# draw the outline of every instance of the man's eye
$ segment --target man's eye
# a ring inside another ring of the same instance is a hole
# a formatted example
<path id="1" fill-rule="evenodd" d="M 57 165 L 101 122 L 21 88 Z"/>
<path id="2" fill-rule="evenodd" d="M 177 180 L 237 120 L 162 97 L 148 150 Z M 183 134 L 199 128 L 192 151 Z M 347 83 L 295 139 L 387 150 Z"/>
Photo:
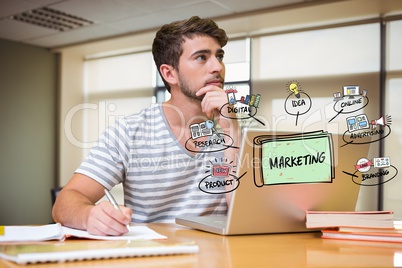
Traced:
<path id="1" fill-rule="evenodd" d="M 219 61 L 223 61 L 224 57 L 224 55 L 218 55 L 217 58 Z"/>
<path id="2" fill-rule="evenodd" d="M 201 61 L 205 61 L 206 59 L 207 58 L 203 55 L 199 55 L 196 59 Z"/>

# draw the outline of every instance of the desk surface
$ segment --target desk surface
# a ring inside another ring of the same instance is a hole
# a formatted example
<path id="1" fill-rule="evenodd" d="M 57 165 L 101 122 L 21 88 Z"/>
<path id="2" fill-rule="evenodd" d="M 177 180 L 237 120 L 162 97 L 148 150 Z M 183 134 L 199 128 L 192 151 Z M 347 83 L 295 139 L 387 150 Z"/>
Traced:
<path id="1" fill-rule="evenodd" d="M 154 223 L 147 226 L 175 241 L 195 241 L 200 249 L 199 253 L 186 255 L 132 258 L 61 263 L 30 265 L 25 266 L 30 268 L 47 267 L 100 267 L 104 268 L 115 267 L 219 267 L 389 267 L 402 266 L 402 244 L 392 243 L 380 243 L 357 241 L 349 241 L 321 239 L 319 232 L 311 233 L 283 234 L 228 236 L 222 236 L 189 229 L 173 224 L 162 224 Z M 22 267 L 0 259 L 0 268 L 7 267 Z M 83 243 L 83 241 L 72 239 L 64 243 Z M 97 243 L 97 241 L 90 241 L 90 243 Z"/>

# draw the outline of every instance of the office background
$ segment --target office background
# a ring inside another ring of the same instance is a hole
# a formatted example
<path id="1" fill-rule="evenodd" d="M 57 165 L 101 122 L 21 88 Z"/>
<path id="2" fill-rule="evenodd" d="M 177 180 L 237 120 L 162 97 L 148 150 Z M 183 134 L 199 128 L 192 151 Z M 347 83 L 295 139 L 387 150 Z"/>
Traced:
<path id="1" fill-rule="evenodd" d="M 157 77 L 150 54 L 150 49 L 156 26 L 156 20 L 150 21 L 149 29 L 110 37 L 100 37 L 88 36 L 88 40 L 76 40 L 72 43 L 62 44 L 63 38 L 29 38 L 25 40 L 8 38 L 13 28 L 4 29 L 7 17 L 3 16 L 0 21 L 0 86 L 1 128 L 0 141 L 2 154 L 0 182 L 0 224 L 30 224 L 51 222 L 51 207 L 50 188 L 65 185 L 101 131 L 119 117 L 137 111 L 153 102 L 162 101 L 167 98 Z M 355 84 L 368 91 L 371 103 L 363 111 L 372 120 L 387 114 L 392 116 L 392 134 L 382 141 L 371 145 L 368 158 L 388 156 L 397 168 L 401 158 L 399 151 L 401 147 L 399 93 L 402 87 L 402 55 L 398 49 L 402 40 L 402 0 L 352 0 L 348 1 L 290 1 L 288 5 L 226 15 L 211 14 L 220 26 L 226 30 L 231 40 L 226 49 L 226 58 L 228 81 L 242 90 L 263 96 L 257 117 L 270 129 L 302 131 L 327 130 L 332 133 L 343 133 L 345 129 L 345 115 L 327 123 L 335 115 L 332 109 L 334 92 L 342 91 L 342 85 Z M 401 176 L 397 175 L 393 180 L 381 186 L 361 187 L 357 210 L 387 209 L 394 210 L 397 217 L 402 217 L 401 200 L 398 190 L 402 186 Z M 313 98 L 314 105 L 308 117 L 300 117 L 297 126 L 294 118 L 284 114 L 283 103 L 288 93 L 285 85 L 291 81 L 297 81 L 303 90 Z M 176 9 L 178 19 L 204 14 L 202 10 L 195 12 L 189 6 L 185 11 Z M 200 1 L 210 8 L 210 1 Z M 61 4 L 70 1 L 52 1 Z M 8 5 L 3 0 L 0 5 Z"/>

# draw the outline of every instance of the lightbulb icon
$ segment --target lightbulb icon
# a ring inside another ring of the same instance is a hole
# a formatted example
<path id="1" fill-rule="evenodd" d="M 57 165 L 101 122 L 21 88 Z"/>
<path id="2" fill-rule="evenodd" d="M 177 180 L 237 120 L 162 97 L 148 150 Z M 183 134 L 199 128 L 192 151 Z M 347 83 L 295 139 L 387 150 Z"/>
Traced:
<path id="1" fill-rule="evenodd" d="M 290 84 L 289 85 L 289 90 L 298 98 L 300 98 L 299 88 L 297 83 L 293 82 Z"/>

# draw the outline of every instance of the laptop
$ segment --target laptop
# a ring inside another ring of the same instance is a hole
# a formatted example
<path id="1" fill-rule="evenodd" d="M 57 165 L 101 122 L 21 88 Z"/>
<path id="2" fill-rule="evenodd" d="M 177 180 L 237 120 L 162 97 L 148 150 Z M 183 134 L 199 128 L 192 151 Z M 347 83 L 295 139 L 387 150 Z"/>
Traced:
<path id="1" fill-rule="evenodd" d="M 355 211 L 361 180 L 357 174 L 354 166 L 359 158 L 368 157 L 369 143 L 357 145 L 346 143 L 342 134 L 333 134 L 323 131 L 316 131 L 305 133 L 285 133 L 273 132 L 263 129 L 244 129 L 239 160 L 236 171 L 237 183 L 233 185 L 232 197 L 226 216 L 180 216 L 175 219 L 177 224 L 221 235 L 259 234 L 270 233 L 287 233 L 313 231 L 305 226 L 305 211 Z"/>

